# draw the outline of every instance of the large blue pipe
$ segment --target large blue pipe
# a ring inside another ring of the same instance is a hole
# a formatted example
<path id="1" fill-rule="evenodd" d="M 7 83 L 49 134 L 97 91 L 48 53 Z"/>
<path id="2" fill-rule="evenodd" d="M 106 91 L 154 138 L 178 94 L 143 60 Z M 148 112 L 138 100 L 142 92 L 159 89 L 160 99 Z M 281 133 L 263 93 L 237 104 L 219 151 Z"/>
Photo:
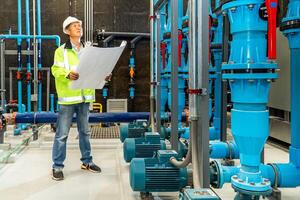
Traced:
<path id="1" fill-rule="evenodd" d="M 261 164 L 259 167 L 259 171 L 261 171 L 263 177 L 267 178 L 271 183 L 272 186 L 285 187 L 296 187 L 300 186 L 300 133 L 299 135 L 300 127 L 299 123 L 300 117 L 300 79 L 299 81 L 300 73 L 299 65 L 300 63 L 300 18 L 300 0 L 290 0 L 287 15 L 283 20 L 281 27 L 281 29 L 285 35 L 289 40 L 289 44 L 291 52 L 291 97 L 291 136 L 290 159 L 290 163 L 278 163 L 270 165 L 265 165 Z M 230 170 L 223 170 L 224 166 L 218 165 L 221 166 L 218 170 L 220 175 L 219 179 L 220 183 L 218 184 L 220 185 L 224 184 L 220 180 L 224 180 L 231 181 L 225 178 L 227 177 L 231 177 L 235 174 L 233 172 L 239 167 L 231 167 Z M 224 176 L 224 178 L 220 177 Z"/>
<path id="2" fill-rule="evenodd" d="M 223 75 L 223 79 L 229 80 L 231 91 L 231 99 L 233 103 L 232 115 L 231 120 L 233 137 L 239 149 L 241 166 L 239 171 L 235 176 L 231 178 L 232 187 L 237 191 L 236 199 L 242 196 L 259 198 L 260 195 L 267 195 L 272 191 L 270 182 L 267 182 L 259 169 L 261 157 L 261 152 L 269 134 L 269 113 L 267 109 L 268 97 L 271 80 L 276 79 L 278 75 L 274 72 L 278 65 L 273 61 L 269 61 L 267 57 L 267 44 L 266 35 L 268 31 L 268 23 L 260 17 L 259 13 L 261 6 L 265 3 L 264 0 L 238 0 L 226 2 L 222 7 L 222 11 L 227 14 L 230 24 L 230 30 L 232 37 L 230 51 L 230 55 L 228 63 L 222 65 Z"/>
<path id="3" fill-rule="evenodd" d="M 300 73 L 300 29 L 299 31 L 297 39 L 292 42 L 298 43 L 299 47 L 297 48 L 291 48 L 291 67 L 290 71 L 291 79 L 291 148 L 297 149 L 300 150 L 300 122 L 299 124 L 300 118 L 300 79 L 299 81 Z"/>
<path id="4" fill-rule="evenodd" d="M 89 119 L 89 123 L 110 122 L 131 122 L 138 119 L 149 119 L 149 113 L 147 112 L 130 112 L 126 113 L 90 113 Z M 39 112 L 35 113 L 17 113 L 15 121 L 17 123 L 29 123 L 34 124 L 51 123 L 55 123 L 57 119 L 57 115 L 56 113 L 44 112 Z M 76 122 L 76 118 L 74 115 L 73 121 Z"/>
<path id="5" fill-rule="evenodd" d="M 267 165 L 261 164 L 259 167 L 259 171 L 261 172 L 262 176 L 266 178 L 266 180 L 270 182 L 272 186 L 276 186 L 282 188 L 291 188 L 298 187 L 300 184 L 300 169 L 298 168 L 294 165 L 290 163 L 288 164 L 284 163 L 281 163 L 277 164 Z M 214 161 L 217 170 L 216 170 L 218 174 L 218 178 L 217 182 L 215 182 L 216 180 L 211 181 L 217 183 L 217 188 L 222 188 L 223 184 L 231 182 L 231 178 L 235 175 L 236 175 L 240 168 L 239 166 L 224 166 L 219 162 Z M 212 176 L 215 172 L 215 170 L 211 170 Z M 277 183 L 276 180 L 276 174 L 278 174 L 277 177 Z"/>
<path id="6" fill-rule="evenodd" d="M 26 17 L 26 35 L 29 36 L 30 36 L 30 15 L 29 0 L 27 0 L 25 1 Z M 31 112 L 31 80 L 28 80 L 27 85 L 27 111 L 30 112 Z M 30 55 L 27 55 L 27 73 L 31 74 L 31 59 Z M 29 37 L 26 41 L 27 49 L 29 52 L 31 48 L 29 47 L 31 46 L 30 42 L 30 38 Z"/>

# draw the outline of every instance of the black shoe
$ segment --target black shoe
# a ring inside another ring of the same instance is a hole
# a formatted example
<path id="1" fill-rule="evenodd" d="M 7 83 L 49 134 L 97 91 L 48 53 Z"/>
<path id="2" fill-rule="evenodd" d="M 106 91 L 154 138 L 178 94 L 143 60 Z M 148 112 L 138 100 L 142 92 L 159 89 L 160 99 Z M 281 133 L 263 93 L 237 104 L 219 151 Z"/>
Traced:
<path id="1" fill-rule="evenodd" d="M 101 168 L 96 165 L 97 164 L 91 163 L 89 164 L 83 164 L 81 165 L 81 169 L 90 171 L 96 173 L 100 173 L 101 172 Z"/>
<path id="2" fill-rule="evenodd" d="M 63 173 L 61 169 L 52 169 L 52 179 L 58 181 L 65 179 L 64 178 L 64 177 Z"/>

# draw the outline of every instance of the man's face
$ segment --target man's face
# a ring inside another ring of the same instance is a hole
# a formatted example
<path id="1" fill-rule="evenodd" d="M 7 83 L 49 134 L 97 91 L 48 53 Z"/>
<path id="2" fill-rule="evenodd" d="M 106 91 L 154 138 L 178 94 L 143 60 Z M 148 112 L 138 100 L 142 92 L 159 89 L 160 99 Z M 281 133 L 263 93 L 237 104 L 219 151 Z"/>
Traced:
<path id="1" fill-rule="evenodd" d="M 67 34 L 71 37 L 81 37 L 82 35 L 82 28 L 80 23 L 78 22 L 73 22 L 75 23 L 70 24 L 67 30 Z"/>

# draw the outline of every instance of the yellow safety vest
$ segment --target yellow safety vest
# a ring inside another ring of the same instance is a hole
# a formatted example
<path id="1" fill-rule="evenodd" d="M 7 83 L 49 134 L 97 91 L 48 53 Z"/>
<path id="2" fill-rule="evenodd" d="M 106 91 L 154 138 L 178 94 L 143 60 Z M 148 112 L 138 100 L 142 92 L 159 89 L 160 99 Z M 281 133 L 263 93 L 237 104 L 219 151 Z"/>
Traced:
<path id="1" fill-rule="evenodd" d="M 78 89 L 74 90 L 69 87 L 72 81 L 67 78 L 70 71 L 76 69 L 79 63 L 79 59 L 77 53 L 72 47 L 70 40 L 63 45 L 56 49 L 54 59 L 54 63 L 52 67 L 51 66 L 51 71 L 54 77 L 55 77 L 55 81 L 56 89 L 58 97 L 58 104 L 68 105 L 81 103 L 86 102 L 95 102 L 95 89 L 82 89 L 84 90 Z"/>

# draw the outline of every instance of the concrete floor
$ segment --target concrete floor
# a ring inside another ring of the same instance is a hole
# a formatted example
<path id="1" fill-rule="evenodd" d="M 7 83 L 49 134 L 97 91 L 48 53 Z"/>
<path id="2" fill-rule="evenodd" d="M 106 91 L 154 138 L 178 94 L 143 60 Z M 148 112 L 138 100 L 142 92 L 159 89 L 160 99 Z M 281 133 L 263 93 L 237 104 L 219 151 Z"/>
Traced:
<path id="1" fill-rule="evenodd" d="M 103 173 L 97 174 L 81 170 L 80 167 L 80 152 L 78 146 L 78 142 L 76 139 L 76 131 L 72 129 L 68 144 L 68 150 L 64 168 L 65 180 L 58 182 L 51 179 L 51 156 L 52 140 L 53 134 L 46 131 L 38 142 L 33 142 L 18 155 L 15 158 L 15 162 L 5 165 L 0 172 L 0 199 L 3 200 L 63 200 L 99 200 L 131 200 L 140 199 L 139 193 L 132 191 L 129 184 L 129 175 L 128 171 L 129 165 L 124 162 L 122 152 L 122 145 L 118 139 L 112 139 L 92 140 L 94 162 L 101 166 Z M 266 157 L 266 162 L 288 162 L 288 153 L 268 145 L 265 147 Z M 300 200 L 300 188 L 295 189 L 282 189 L 282 200 Z M 227 184 L 222 190 L 215 190 L 223 200 L 231 200 L 235 196 L 230 184 Z M 153 193 L 155 199 L 169 200 L 178 199 L 178 193 Z M 15 139 L 8 134 L 5 140 L 21 140 Z"/>

